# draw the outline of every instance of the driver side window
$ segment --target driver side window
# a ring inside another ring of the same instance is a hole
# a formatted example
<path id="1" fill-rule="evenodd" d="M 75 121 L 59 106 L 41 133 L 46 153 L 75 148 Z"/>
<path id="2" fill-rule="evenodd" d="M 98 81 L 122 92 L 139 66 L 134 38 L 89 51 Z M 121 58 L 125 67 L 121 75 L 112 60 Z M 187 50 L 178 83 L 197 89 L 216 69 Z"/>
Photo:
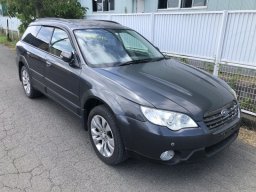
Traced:
<path id="1" fill-rule="evenodd" d="M 74 50 L 69 39 L 68 34 L 64 31 L 60 29 L 56 28 L 55 27 L 51 42 L 50 47 L 50 53 L 51 53 L 59 57 L 63 51 L 67 52 L 71 52 L 74 51 Z"/>

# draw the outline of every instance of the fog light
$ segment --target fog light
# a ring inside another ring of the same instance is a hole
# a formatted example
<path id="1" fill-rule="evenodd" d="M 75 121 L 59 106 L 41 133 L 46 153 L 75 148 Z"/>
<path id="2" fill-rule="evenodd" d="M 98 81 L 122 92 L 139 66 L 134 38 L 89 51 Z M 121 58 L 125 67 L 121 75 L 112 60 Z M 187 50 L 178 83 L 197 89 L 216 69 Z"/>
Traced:
<path id="1" fill-rule="evenodd" d="M 166 151 L 162 153 L 160 157 L 162 159 L 160 160 L 166 161 L 171 160 L 174 156 L 175 155 L 174 151 L 170 150 L 171 151 Z"/>

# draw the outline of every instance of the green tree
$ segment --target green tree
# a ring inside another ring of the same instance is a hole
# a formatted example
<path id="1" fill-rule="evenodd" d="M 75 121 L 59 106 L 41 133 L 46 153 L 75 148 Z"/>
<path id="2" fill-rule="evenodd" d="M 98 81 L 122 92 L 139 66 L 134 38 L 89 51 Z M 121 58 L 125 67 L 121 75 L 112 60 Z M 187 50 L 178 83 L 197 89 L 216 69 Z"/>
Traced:
<path id="1" fill-rule="evenodd" d="M 9 16 L 19 18 L 22 24 L 21 25 L 19 29 L 21 33 L 22 32 L 26 29 L 29 24 L 29 23 L 38 18 L 49 17 L 68 18 L 73 19 L 77 19 L 84 18 L 85 14 L 86 14 L 87 8 L 81 6 L 80 2 L 77 1 L 79 0 L 0 0 L 0 3 L 7 5 L 7 11 Z"/>

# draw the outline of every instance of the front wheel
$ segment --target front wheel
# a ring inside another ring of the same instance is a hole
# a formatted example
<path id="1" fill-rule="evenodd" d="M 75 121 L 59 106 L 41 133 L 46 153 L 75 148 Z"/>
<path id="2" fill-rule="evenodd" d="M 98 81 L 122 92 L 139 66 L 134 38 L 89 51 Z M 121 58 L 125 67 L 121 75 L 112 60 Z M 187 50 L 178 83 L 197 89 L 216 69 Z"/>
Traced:
<path id="1" fill-rule="evenodd" d="M 89 136 L 94 149 L 97 155 L 101 160 L 107 164 L 111 165 L 115 165 L 120 163 L 127 159 L 126 158 L 126 152 L 123 144 L 121 138 L 119 130 L 116 125 L 114 115 L 108 108 L 103 105 L 95 107 L 91 112 L 90 112 L 88 120 Z"/>

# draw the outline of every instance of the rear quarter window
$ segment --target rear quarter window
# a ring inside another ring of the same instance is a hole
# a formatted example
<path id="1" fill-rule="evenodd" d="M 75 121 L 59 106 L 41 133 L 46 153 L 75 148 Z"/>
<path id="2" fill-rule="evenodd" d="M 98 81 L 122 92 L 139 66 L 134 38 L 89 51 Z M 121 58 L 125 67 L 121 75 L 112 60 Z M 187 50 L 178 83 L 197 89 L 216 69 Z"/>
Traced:
<path id="1" fill-rule="evenodd" d="M 25 42 L 32 45 L 35 45 L 36 39 L 36 37 L 41 27 L 42 26 L 29 26 L 23 35 L 21 39 Z"/>

